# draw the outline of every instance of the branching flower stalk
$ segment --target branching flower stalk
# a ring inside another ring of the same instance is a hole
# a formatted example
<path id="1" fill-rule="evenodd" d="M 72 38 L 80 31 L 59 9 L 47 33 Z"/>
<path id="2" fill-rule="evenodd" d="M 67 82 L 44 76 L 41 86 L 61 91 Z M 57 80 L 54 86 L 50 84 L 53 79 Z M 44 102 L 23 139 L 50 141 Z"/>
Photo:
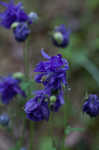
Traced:
<path id="1" fill-rule="evenodd" d="M 29 37 L 26 41 L 24 51 L 23 49 L 24 53 L 24 66 L 25 80 L 27 82 L 29 82 L 30 78 L 30 71 L 29 58 Z M 29 123 L 30 127 L 30 143 L 29 150 L 32 150 L 33 148 L 33 143 L 34 129 L 34 124 L 31 120 Z M 28 90 L 27 93 L 27 101 L 31 95 L 29 94 L 31 94 L 31 90 L 30 87 L 26 90 Z"/>

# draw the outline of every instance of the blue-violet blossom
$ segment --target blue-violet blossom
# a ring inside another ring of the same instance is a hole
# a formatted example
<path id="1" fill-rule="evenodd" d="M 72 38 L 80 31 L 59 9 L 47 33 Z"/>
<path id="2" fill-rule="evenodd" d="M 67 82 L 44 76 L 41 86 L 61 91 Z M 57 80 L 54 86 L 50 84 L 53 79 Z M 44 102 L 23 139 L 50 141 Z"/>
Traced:
<path id="1" fill-rule="evenodd" d="M 19 23 L 14 29 L 13 27 L 13 31 L 16 41 L 20 42 L 24 42 L 26 40 L 30 33 L 30 31 L 29 27 L 27 23 Z"/>
<path id="2" fill-rule="evenodd" d="M 45 50 L 41 50 L 42 55 L 48 60 L 46 61 L 42 61 L 36 65 L 35 70 L 33 71 L 38 72 L 40 73 L 35 76 L 35 79 L 37 83 L 42 83 L 44 85 L 44 89 L 46 92 L 47 93 L 51 96 L 51 95 L 55 95 L 57 98 L 57 95 L 60 101 L 60 104 L 64 104 L 64 100 L 63 95 L 64 95 L 63 88 L 67 86 L 66 73 L 69 68 L 69 66 L 67 60 L 64 58 L 63 58 L 61 54 L 55 55 L 57 56 L 51 56 L 53 57 L 48 56 L 44 51 Z"/>
<path id="3" fill-rule="evenodd" d="M 83 112 L 85 112 L 92 117 L 97 117 L 95 116 L 99 115 L 99 97 L 98 96 L 94 94 L 90 94 L 87 100 L 84 102 L 83 107 Z"/>
<path id="4" fill-rule="evenodd" d="M 2 79 L 1 78 L 0 85 L 0 91 L 1 99 L 2 103 L 6 104 L 10 104 L 8 103 L 18 94 L 23 95 L 21 96 L 25 97 L 25 94 L 23 90 L 22 91 L 20 87 L 19 83 L 20 85 L 20 80 L 18 80 L 10 76 L 6 77 Z"/>
<path id="5" fill-rule="evenodd" d="M 58 47 L 64 48 L 68 46 L 69 42 L 70 31 L 66 29 L 65 25 L 64 24 L 60 24 L 62 25 L 56 27 L 53 32 L 52 39 L 54 45 Z"/>
<path id="6" fill-rule="evenodd" d="M 25 113 L 27 114 L 27 118 L 31 120 L 36 122 L 44 120 L 47 120 L 48 122 L 49 116 L 48 102 L 45 101 L 46 97 L 41 91 L 40 93 L 36 93 L 38 94 L 33 98 L 28 101 L 25 106 Z"/>
<path id="7" fill-rule="evenodd" d="M 16 5 L 14 4 L 14 0 L 10 0 L 10 2 L 9 3 L 1 2 L 0 3 L 1 5 L 5 7 L 5 11 L 2 13 L 0 13 L 0 25 L 1 25 L 6 28 L 9 29 L 10 29 L 12 24 L 15 22 L 26 22 L 28 20 L 28 16 L 25 12 L 23 8 L 23 6 L 21 2 L 20 2 Z"/>

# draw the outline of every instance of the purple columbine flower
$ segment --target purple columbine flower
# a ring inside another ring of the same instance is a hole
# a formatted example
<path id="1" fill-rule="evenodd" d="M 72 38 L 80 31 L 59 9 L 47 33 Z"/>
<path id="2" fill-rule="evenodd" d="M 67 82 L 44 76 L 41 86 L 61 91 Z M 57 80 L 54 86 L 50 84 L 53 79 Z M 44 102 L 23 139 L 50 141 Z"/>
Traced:
<path id="1" fill-rule="evenodd" d="M 58 96 L 60 100 L 60 104 L 64 104 L 64 100 L 63 95 L 64 95 L 63 88 L 67 86 L 66 73 L 69 68 L 69 66 L 67 60 L 63 58 L 61 54 L 59 54 L 55 56 L 49 57 L 51 56 L 48 56 L 43 50 L 41 51 L 43 56 L 47 59 L 47 61 L 43 61 L 37 64 L 34 71 L 40 73 L 35 76 L 35 79 L 37 83 L 42 83 L 44 86 L 46 92 L 50 94 L 48 95 L 53 95 Z"/>
<path id="2" fill-rule="evenodd" d="M 92 117 L 97 117 L 95 116 L 99 115 L 99 97 L 98 96 L 94 94 L 90 94 L 88 97 L 88 99 L 84 102 L 83 106 L 82 110 L 83 108 L 83 112 L 85 112 Z"/>
<path id="3" fill-rule="evenodd" d="M 69 42 L 70 31 L 66 29 L 65 25 L 63 24 L 61 25 L 56 27 L 53 32 L 52 39 L 54 45 L 58 47 L 64 48 L 68 46 Z"/>
<path id="4" fill-rule="evenodd" d="M 8 29 L 12 27 L 10 26 L 15 22 L 26 22 L 28 19 L 28 15 L 24 12 L 23 7 L 21 2 L 20 2 L 16 5 L 14 4 L 14 0 L 10 0 L 10 2 L 9 3 L 1 2 L 0 3 L 1 5 L 5 7 L 5 11 L 2 13 L 0 13 L 0 25 L 1 25 L 6 28 Z"/>
<path id="5" fill-rule="evenodd" d="M 30 33 L 30 31 L 29 27 L 27 23 L 19 23 L 14 29 L 13 27 L 13 31 L 16 41 L 20 42 L 24 42 L 26 40 Z"/>
<path id="6" fill-rule="evenodd" d="M 21 90 L 19 83 L 20 85 L 20 81 L 10 76 L 3 78 L 0 82 L 0 91 L 1 99 L 2 103 L 6 104 L 10 104 L 8 103 L 18 94 L 23 95 L 21 96 L 25 97 L 25 93 Z"/>
<path id="7" fill-rule="evenodd" d="M 37 95 L 32 99 L 31 99 L 26 103 L 25 108 L 25 113 L 27 114 L 27 118 L 31 120 L 36 122 L 44 120 L 47 120 L 47 122 L 49 118 L 49 114 L 48 101 L 47 103 L 45 93 L 43 96 L 42 90 L 39 94 L 38 92 Z"/>

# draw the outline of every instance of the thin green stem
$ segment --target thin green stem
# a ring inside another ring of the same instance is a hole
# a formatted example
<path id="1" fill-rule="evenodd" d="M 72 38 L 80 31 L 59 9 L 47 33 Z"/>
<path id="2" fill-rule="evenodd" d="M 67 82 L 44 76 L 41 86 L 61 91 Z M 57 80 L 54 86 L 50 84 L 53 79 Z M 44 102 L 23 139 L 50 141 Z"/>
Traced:
<path id="1" fill-rule="evenodd" d="M 76 54 L 73 55 L 74 59 L 75 60 L 77 61 L 75 62 L 84 68 L 92 75 L 93 78 L 97 83 L 99 87 L 99 70 L 93 62 L 89 60 L 87 56 L 86 55 L 82 55 L 82 57 L 80 54 L 80 56 Z M 82 59 L 79 59 L 80 58 Z"/>
<path id="2" fill-rule="evenodd" d="M 30 72 L 29 59 L 29 39 L 28 39 L 25 44 L 24 53 L 24 66 L 25 80 L 27 82 L 29 82 L 30 78 L 29 74 Z M 34 127 L 33 122 L 30 121 L 30 145 L 29 150 L 33 150 L 33 133 L 34 135 L 33 131 L 34 133 L 34 129 L 33 125 Z M 29 98 L 31 93 L 31 89 L 29 87 L 27 90 L 27 100 Z"/>
<path id="3" fill-rule="evenodd" d="M 65 142 L 64 144 L 65 140 L 65 133 L 66 123 L 65 112 L 66 114 L 65 104 L 63 110 L 64 108 L 64 115 L 63 113 L 64 117 L 63 122 L 64 122 L 63 126 L 64 124 L 63 129 L 63 135 L 61 145 L 61 150 L 64 150 L 65 148 Z"/>
<path id="4" fill-rule="evenodd" d="M 97 67 L 87 58 L 86 57 L 86 61 L 81 64 L 92 76 L 99 86 L 99 71 Z"/>
<path id="5" fill-rule="evenodd" d="M 21 145 L 22 147 L 25 143 L 24 144 L 25 141 L 24 136 L 25 136 L 26 124 L 26 119 L 23 118 L 23 124 L 24 124 L 21 137 L 20 139 Z"/>
<path id="6" fill-rule="evenodd" d="M 48 133 L 52 140 L 52 144 L 54 148 L 55 146 L 56 150 L 57 150 L 57 148 L 56 145 L 57 147 L 56 142 L 56 136 L 54 134 L 54 125 L 53 127 L 54 123 L 54 112 L 52 112 L 50 116 L 49 125 Z"/>
<path id="7" fill-rule="evenodd" d="M 30 70 L 29 65 L 29 55 L 28 44 L 29 40 L 26 40 L 24 51 L 24 66 L 25 80 L 29 81 L 27 80 L 29 80 L 29 68 Z"/>
<path id="8" fill-rule="evenodd" d="M 30 121 L 30 145 L 29 150 L 33 150 L 33 143 L 34 131 L 34 126 L 33 122 Z"/>

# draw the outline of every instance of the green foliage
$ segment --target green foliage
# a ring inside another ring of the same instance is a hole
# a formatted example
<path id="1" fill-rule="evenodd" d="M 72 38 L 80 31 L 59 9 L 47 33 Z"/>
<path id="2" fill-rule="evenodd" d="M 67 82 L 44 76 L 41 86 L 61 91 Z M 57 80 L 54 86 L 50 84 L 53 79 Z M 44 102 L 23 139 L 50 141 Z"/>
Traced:
<path id="1" fill-rule="evenodd" d="M 79 132 L 83 132 L 84 130 L 84 128 L 73 128 L 69 126 L 65 129 L 65 134 L 68 135 L 72 132 L 78 131 Z"/>
<path id="2" fill-rule="evenodd" d="M 21 88 L 25 91 L 27 91 L 28 88 L 30 88 L 34 89 L 35 87 L 35 82 L 32 80 L 28 81 L 23 81 L 21 84 Z"/>
<path id="3" fill-rule="evenodd" d="M 9 149 L 10 150 L 20 150 L 21 146 L 21 142 L 19 141 L 18 141 L 15 146 Z"/>
<path id="4" fill-rule="evenodd" d="M 88 8 L 93 9 L 98 8 L 99 4 L 99 0 L 87 0 L 87 4 Z"/>
<path id="5" fill-rule="evenodd" d="M 55 150 L 57 149 L 53 147 L 52 139 L 49 137 L 47 137 L 43 139 L 40 144 L 40 150 Z"/>
<path id="6" fill-rule="evenodd" d="M 21 84 L 21 87 L 23 91 L 25 91 L 26 94 L 29 100 L 31 97 L 33 97 L 33 93 L 32 92 L 37 90 L 37 85 L 34 80 L 31 80 L 27 81 L 23 80 Z M 28 91 L 29 91 L 29 92 L 28 93 Z"/>

